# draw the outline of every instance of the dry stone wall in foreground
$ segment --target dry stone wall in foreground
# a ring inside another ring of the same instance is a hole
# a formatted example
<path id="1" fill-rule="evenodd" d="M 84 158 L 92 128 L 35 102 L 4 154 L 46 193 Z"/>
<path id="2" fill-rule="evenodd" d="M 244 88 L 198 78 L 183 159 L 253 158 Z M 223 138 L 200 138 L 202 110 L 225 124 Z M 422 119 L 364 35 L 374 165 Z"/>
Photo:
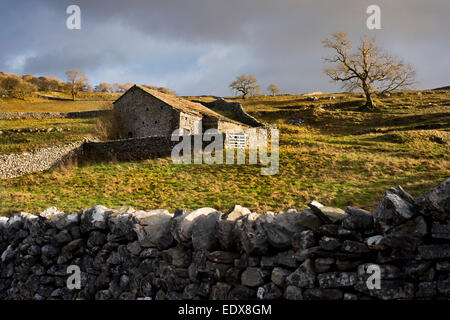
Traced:
<path id="1" fill-rule="evenodd" d="M 450 299 L 450 179 L 448 179 L 415 200 L 400 187 L 388 190 L 372 214 L 360 209 L 349 207 L 344 211 L 311 203 L 310 208 L 300 211 L 292 209 L 285 212 L 257 214 L 237 205 L 227 212 L 221 213 L 211 208 L 202 208 L 191 212 L 177 211 L 173 214 L 166 210 L 136 211 L 128 207 L 115 211 L 99 205 L 86 210 L 81 214 L 65 214 L 52 207 L 37 215 L 21 212 L 9 218 L 0 218 L 0 299 L 297 299 L 354 300 L 379 299 Z M 80 267 L 80 289 L 69 289 L 67 285 L 69 265 Z M 367 284 L 371 273 L 366 269 L 375 265 L 381 271 L 380 288 L 369 289 Z"/>

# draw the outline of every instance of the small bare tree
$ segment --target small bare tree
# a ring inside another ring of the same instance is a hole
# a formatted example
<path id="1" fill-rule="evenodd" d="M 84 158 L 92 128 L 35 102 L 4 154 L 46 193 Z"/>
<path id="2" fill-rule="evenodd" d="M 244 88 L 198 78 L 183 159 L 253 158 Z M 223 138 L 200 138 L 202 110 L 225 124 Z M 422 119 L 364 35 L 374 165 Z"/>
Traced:
<path id="1" fill-rule="evenodd" d="M 245 74 L 238 76 L 236 80 L 232 82 L 229 86 L 232 89 L 238 92 L 242 93 L 242 98 L 245 99 L 247 95 L 251 95 L 256 94 L 259 92 L 260 88 L 258 81 L 253 75 L 248 75 Z"/>
<path id="2" fill-rule="evenodd" d="M 412 66 L 394 58 L 394 57 L 375 45 L 375 38 L 363 36 L 360 45 L 354 52 L 350 51 L 354 48 L 343 31 L 332 34 L 331 38 L 326 38 L 323 43 L 326 48 L 334 49 L 336 55 L 324 59 L 328 62 L 336 65 L 326 68 L 325 72 L 334 82 L 342 82 L 342 88 L 351 92 L 357 89 L 363 90 L 366 100 L 366 104 L 361 108 L 364 110 L 372 110 L 376 108 L 372 97 L 372 93 L 377 90 L 383 93 L 399 89 L 404 89 L 414 84 L 415 72 Z"/>
<path id="3" fill-rule="evenodd" d="M 270 84 L 267 89 L 268 91 L 272 93 L 273 97 L 274 96 L 279 93 L 280 93 L 280 91 L 279 87 L 275 84 Z"/>
<path id="4" fill-rule="evenodd" d="M 113 85 L 105 82 L 101 82 L 103 83 L 99 83 L 95 88 L 97 91 L 102 92 L 114 92 Z"/>
<path id="5" fill-rule="evenodd" d="M 67 87 L 72 96 L 72 99 L 75 100 L 75 98 L 79 91 L 81 91 L 87 88 L 88 86 L 88 79 L 86 76 L 85 72 L 77 70 L 69 70 L 65 72 L 68 80 Z"/>
<path id="6" fill-rule="evenodd" d="M 7 76 L 0 79 L 0 89 L 10 96 L 13 96 L 19 99 L 25 100 L 26 96 L 37 90 L 37 87 L 33 84 L 29 82 L 24 80 L 20 77 L 12 74 Z"/>

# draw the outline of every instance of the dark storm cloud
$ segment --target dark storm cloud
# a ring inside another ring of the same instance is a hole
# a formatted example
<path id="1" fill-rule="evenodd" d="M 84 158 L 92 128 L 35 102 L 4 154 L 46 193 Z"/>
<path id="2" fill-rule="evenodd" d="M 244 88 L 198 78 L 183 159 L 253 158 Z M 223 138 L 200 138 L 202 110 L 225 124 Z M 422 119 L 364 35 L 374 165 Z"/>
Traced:
<path id="1" fill-rule="evenodd" d="M 335 91 L 340 89 L 329 82 L 323 73 L 322 57 L 327 54 L 321 43 L 322 39 L 334 31 L 347 31 L 355 42 L 363 34 L 376 35 L 380 44 L 411 63 L 417 68 L 420 87 L 433 87 L 448 84 L 449 63 L 447 58 L 450 47 L 448 39 L 450 2 L 446 0 L 421 1 L 417 0 L 380 1 L 352 0 L 330 1 L 219 0 L 103 1 L 62 1 L 58 0 L 16 1 L 3 0 L 0 5 L 1 30 L 0 41 L 5 44 L 0 52 L 0 68 L 5 71 L 23 73 L 64 75 L 65 70 L 73 68 L 83 69 L 93 81 L 143 82 L 169 86 L 183 94 L 228 94 L 227 84 L 239 73 L 254 73 L 264 88 L 271 82 L 278 83 L 284 91 L 297 92 L 316 90 Z M 382 30 L 370 31 L 365 27 L 366 7 L 371 4 L 378 4 L 382 10 Z M 66 9 L 69 4 L 79 4 L 82 14 L 82 30 L 69 30 L 65 29 Z"/>

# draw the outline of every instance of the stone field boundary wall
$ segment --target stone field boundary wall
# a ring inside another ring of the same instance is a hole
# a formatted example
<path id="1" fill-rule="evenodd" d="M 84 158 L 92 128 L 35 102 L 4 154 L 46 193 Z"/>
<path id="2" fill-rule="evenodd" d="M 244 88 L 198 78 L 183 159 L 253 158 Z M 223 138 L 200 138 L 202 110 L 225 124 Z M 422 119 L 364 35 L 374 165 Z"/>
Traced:
<path id="1" fill-rule="evenodd" d="M 170 137 L 143 137 L 141 138 L 136 138 L 108 141 L 103 142 L 95 141 L 85 138 L 81 141 L 59 146 L 48 147 L 20 154 L 0 155 L 0 179 L 12 178 L 35 172 L 47 170 L 65 164 L 67 160 L 72 160 L 79 164 L 94 162 L 115 161 L 137 161 L 154 158 L 166 157 L 170 156 L 173 148 L 180 141 L 171 141 Z M 211 142 L 209 141 L 202 141 L 202 149 Z M 193 149 L 195 136 L 190 136 L 192 149 Z M 223 138 L 225 142 L 225 135 L 223 134 Z"/>
<path id="2" fill-rule="evenodd" d="M 114 210 L 98 205 L 80 213 L 66 214 L 51 207 L 37 215 L 22 212 L 7 218 L 0 218 L 0 299 L 144 299 L 226 299 L 367 300 L 425 299 L 448 300 L 450 296 L 450 178 L 415 199 L 400 187 L 387 190 L 373 213 L 348 206 L 345 211 L 312 202 L 309 209 L 257 214 L 237 205 L 224 214 L 212 208 L 203 208 L 192 211 L 180 210 L 170 213 L 166 210 L 137 211 L 129 207 Z M 79 276 L 81 286 L 70 289 L 67 285 L 69 278 Z M 368 286 L 371 276 L 379 277 L 379 288 Z M 79 273 L 67 272 L 69 267 L 79 269 Z M 371 268 L 378 268 L 379 273 L 367 272 Z"/>
<path id="3" fill-rule="evenodd" d="M 18 112 L 0 113 L 0 120 L 26 119 L 28 118 L 33 119 L 49 119 L 53 118 L 57 119 L 62 118 L 86 118 L 97 117 L 106 114 L 111 113 L 111 110 L 89 110 L 91 111 L 69 112 Z"/>
<path id="4" fill-rule="evenodd" d="M 83 144 L 86 140 L 80 141 L 64 145 L 42 148 L 32 151 L 19 154 L 0 155 L 0 179 L 13 178 L 35 172 L 47 170 L 63 164 L 67 161 L 73 159 L 77 159 L 82 149 Z"/>

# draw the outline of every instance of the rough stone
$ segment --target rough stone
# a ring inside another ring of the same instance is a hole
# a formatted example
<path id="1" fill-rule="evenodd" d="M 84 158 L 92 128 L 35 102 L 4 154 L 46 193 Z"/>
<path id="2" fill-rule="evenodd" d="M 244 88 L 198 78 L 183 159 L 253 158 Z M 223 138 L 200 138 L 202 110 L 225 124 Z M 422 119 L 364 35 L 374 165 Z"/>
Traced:
<path id="1" fill-rule="evenodd" d="M 210 299 L 213 300 L 226 300 L 231 289 L 231 285 L 222 282 L 218 282 L 216 285 L 212 286 Z"/>
<path id="2" fill-rule="evenodd" d="M 191 261 L 191 255 L 187 252 L 183 250 L 176 248 L 169 248 L 169 249 L 162 251 L 162 255 L 168 259 L 170 263 L 177 267 L 186 267 L 186 268 L 190 265 Z"/>
<path id="3" fill-rule="evenodd" d="M 230 292 L 228 298 L 230 300 L 249 300 L 255 298 L 256 294 L 256 290 L 242 285 L 238 286 L 235 286 Z"/>
<path id="4" fill-rule="evenodd" d="M 213 211 L 206 215 L 199 215 L 195 220 L 195 222 L 191 229 L 192 231 L 192 244 L 195 250 L 203 250 L 212 251 L 218 249 L 219 244 L 217 239 L 215 230 L 216 226 L 220 213 L 216 211 Z"/>
<path id="5" fill-rule="evenodd" d="M 326 272 L 330 270 L 332 265 L 335 263 L 335 259 L 333 258 L 316 258 L 314 262 L 314 270 L 317 272 Z"/>
<path id="6" fill-rule="evenodd" d="M 286 278 L 287 285 L 293 285 L 297 287 L 304 288 L 313 288 L 316 280 L 316 278 L 312 263 L 310 259 L 308 259 L 298 268 Z"/>
<path id="7" fill-rule="evenodd" d="M 277 254 L 275 258 L 275 263 L 279 266 L 285 267 L 294 268 L 298 267 L 298 263 L 295 257 L 295 252 L 292 250 L 287 250 L 289 251 L 284 251 Z"/>
<path id="8" fill-rule="evenodd" d="M 276 268 L 273 268 L 271 276 L 271 281 L 275 284 L 280 287 L 285 287 L 287 275 L 288 277 L 291 273 L 291 271 L 283 268 L 278 267 L 274 267 Z"/>
<path id="9" fill-rule="evenodd" d="M 318 281 L 321 288 L 330 288 L 349 287 L 355 285 L 357 281 L 357 276 L 356 272 L 330 272 L 328 273 L 322 273 L 317 276 Z"/>
<path id="10" fill-rule="evenodd" d="M 301 227 L 308 228 L 313 230 L 317 230 L 323 223 L 321 219 L 315 214 L 313 212 L 311 209 L 306 209 L 300 212 L 297 220 L 297 224 Z"/>
<path id="11" fill-rule="evenodd" d="M 221 246 L 225 250 L 231 250 L 236 249 L 236 245 L 238 240 L 238 235 L 235 229 L 236 220 L 240 219 L 244 216 L 250 214 L 250 210 L 239 205 L 235 205 L 228 211 L 220 216 L 217 222 L 217 238 Z"/>
<path id="12" fill-rule="evenodd" d="M 272 300 L 280 298 L 283 294 L 283 292 L 273 283 L 268 283 L 263 286 L 258 288 L 257 293 L 257 298 L 263 300 Z"/>
<path id="13" fill-rule="evenodd" d="M 382 232 L 386 232 L 393 227 L 402 223 L 414 217 L 417 213 L 414 204 L 414 200 L 411 195 L 410 195 L 399 186 L 394 189 L 392 188 L 387 191 L 373 213 L 374 222 L 377 229 Z"/>
<path id="14" fill-rule="evenodd" d="M 367 295 L 378 298 L 384 300 L 389 300 L 404 299 L 409 300 L 414 297 L 414 286 L 412 283 L 406 282 L 399 280 L 383 280 L 382 285 L 380 289 L 368 289 L 367 285 L 365 281 L 358 281 L 354 288 L 359 291 Z"/>
<path id="15" fill-rule="evenodd" d="M 302 289 L 299 288 L 294 286 L 287 286 L 284 293 L 284 298 L 288 300 L 303 300 Z"/>
<path id="16" fill-rule="evenodd" d="M 325 236 L 320 239 L 319 244 L 322 249 L 329 251 L 334 251 L 340 248 L 341 247 L 341 243 L 338 239 L 330 237 Z"/>
<path id="17" fill-rule="evenodd" d="M 236 226 L 239 236 L 240 242 L 245 252 L 250 255 L 254 254 L 263 255 L 268 251 L 269 245 L 267 238 L 266 233 L 262 225 L 263 221 L 259 219 L 259 215 L 255 213 L 247 214 L 243 219 L 237 221 Z"/>
<path id="18" fill-rule="evenodd" d="M 343 227 L 352 230 L 361 230 L 363 231 L 372 230 L 374 225 L 373 222 L 373 218 L 372 214 L 367 211 L 349 206 L 345 211 L 345 215 L 342 224 Z"/>
<path id="19" fill-rule="evenodd" d="M 385 248 L 385 246 L 383 244 L 384 237 L 381 235 L 377 235 L 367 238 L 366 242 L 367 246 L 371 249 L 378 250 L 384 250 Z"/>
<path id="20" fill-rule="evenodd" d="M 342 243 L 342 245 L 341 250 L 345 252 L 360 254 L 368 253 L 370 251 L 369 250 L 365 244 L 359 242 L 347 240 Z"/>
<path id="21" fill-rule="evenodd" d="M 449 220 L 445 223 L 434 222 L 432 225 L 431 233 L 433 238 L 440 239 L 446 239 L 450 240 L 450 220 Z"/>
<path id="22" fill-rule="evenodd" d="M 436 282 L 422 282 L 418 284 L 418 287 L 415 296 L 419 298 L 427 297 L 431 297 L 436 295 L 437 291 L 436 286 Z"/>
<path id="23" fill-rule="evenodd" d="M 342 209 L 338 208 L 331 207 L 325 206 L 316 201 L 314 201 L 308 204 L 308 205 L 314 213 L 315 214 L 325 223 L 334 223 L 339 222 L 343 220 L 345 216 L 345 212 Z"/>
<path id="24" fill-rule="evenodd" d="M 419 209 L 420 213 L 426 216 L 429 216 L 436 220 L 442 220 L 450 218 L 450 178 L 449 178 L 433 188 L 426 193 L 418 197 L 415 202 Z"/>
<path id="25" fill-rule="evenodd" d="M 193 227 L 199 222 L 198 218 L 204 216 L 208 216 L 211 214 L 212 218 L 221 214 L 212 208 L 204 207 L 206 208 L 201 208 L 193 211 L 189 213 L 183 214 L 180 223 L 179 231 L 178 236 L 182 243 L 188 244 L 192 242 Z M 214 224 L 215 226 L 215 221 Z"/>
<path id="26" fill-rule="evenodd" d="M 341 300 L 343 296 L 343 292 L 341 290 L 337 289 L 328 289 L 314 288 L 312 289 L 306 289 L 303 294 L 304 301 L 305 300 Z"/>
<path id="27" fill-rule="evenodd" d="M 218 263 L 231 264 L 233 264 L 235 259 L 239 258 L 239 254 L 225 251 L 215 251 L 207 254 L 207 257 L 210 261 Z"/>
<path id="28" fill-rule="evenodd" d="M 382 245 L 394 248 L 412 251 L 416 249 L 417 245 L 421 243 L 422 239 L 427 233 L 427 225 L 423 217 L 419 216 L 415 218 L 408 221 L 389 230 L 384 236 L 384 238 L 381 242 Z"/>
<path id="29" fill-rule="evenodd" d="M 301 232 L 294 234 L 292 238 L 292 247 L 296 250 L 304 250 L 313 247 L 317 245 L 317 242 L 314 235 L 314 232 L 310 230 L 305 230 Z"/>
<path id="30" fill-rule="evenodd" d="M 143 211 L 138 211 L 132 214 L 133 217 L 137 222 L 134 229 L 136 233 L 141 246 L 145 248 L 152 247 L 162 250 L 169 248 L 173 242 L 172 234 L 170 233 L 171 223 L 173 216 L 166 210 L 158 209 L 147 212 Z"/>
<path id="31" fill-rule="evenodd" d="M 251 287 L 257 287 L 263 284 L 264 282 L 261 270 L 258 268 L 253 267 L 249 267 L 242 273 L 241 277 L 241 281 L 243 285 Z"/>
<path id="32" fill-rule="evenodd" d="M 450 258 L 450 244 L 444 244 L 440 245 L 423 245 L 418 247 L 419 258 L 424 259 L 437 259 Z"/>
<path id="33" fill-rule="evenodd" d="M 103 206 L 98 205 L 83 211 L 81 218 L 81 232 L 88 232 L 94 230 L 105 230 L 108 224 L 108 218 L 110 214 L 111 210 Z"/>

